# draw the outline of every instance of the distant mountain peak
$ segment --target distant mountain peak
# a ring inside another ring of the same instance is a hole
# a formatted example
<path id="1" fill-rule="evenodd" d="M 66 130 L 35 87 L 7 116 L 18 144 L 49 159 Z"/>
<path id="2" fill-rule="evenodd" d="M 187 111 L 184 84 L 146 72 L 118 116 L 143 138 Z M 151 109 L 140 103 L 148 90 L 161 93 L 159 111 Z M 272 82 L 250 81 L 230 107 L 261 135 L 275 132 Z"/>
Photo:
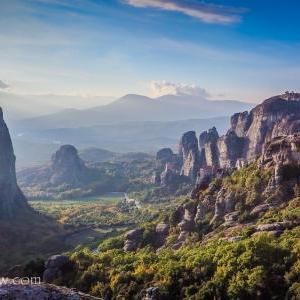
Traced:
<path id="1" fill-rule="evenodd" d="M 116 102 L 121 101 L 125 101 L 142 100 L 154 100 L 151 98 L 143 95 L 135 94 L 125 94 L 127 95 L 123 96 L 115 101 Z"/>

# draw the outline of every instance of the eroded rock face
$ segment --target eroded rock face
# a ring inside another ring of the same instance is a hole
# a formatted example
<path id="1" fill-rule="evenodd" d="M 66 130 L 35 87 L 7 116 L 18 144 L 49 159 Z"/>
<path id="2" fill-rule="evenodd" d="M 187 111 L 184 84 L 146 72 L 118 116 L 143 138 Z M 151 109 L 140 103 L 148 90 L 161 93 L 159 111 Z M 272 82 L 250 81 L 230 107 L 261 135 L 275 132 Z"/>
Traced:
<path id="1" fill-rule="evenodd" d="M 79 158 L 77 150 L 74 146 L 70 145 L 65 145 L 60 147 L 60 148 L 52 157 L 52 165 L 51 163 L 52 175 L 49 181 L 54 185 L 58 185 L 56 184 L 64 183 L 68 184 L 72 186 L 78 186 L 80 183 L 85 172 L 86 172 L 86 168 L 83 161 Z"/>
<path id="2" fill-rule="evenodd" d="M 269 181 L 267 189 L 265 190 L 265 194 L 272 194 L 276 188 L 283 184 L 284 181 L 295 180 L 300 179 L 300 133 L 292 135 L 277 137 L 266 143 L 260 162 L 262 167 L 267 167 L 274 166 L 274 172 L 271 177 Z"/>
<path id="3" fill-rule="evenodd" d="M 211 196 L 210 195 L 206 195 L 208 196 L 205 196 L 202 202 L 197 205 L 197 207 L 195 217 L 194 219 L 195 223 L 199 223 L 199 222 L 203 221 L 206 213 L 211 210 L 212 202 L 213 200 Z"/>
<path id="4" fill-rule="evenodd" d="M 134 251 L 138 248 L 140 243 L 142 239 L 143 234 L 143 230 L 139 228 L 128 231 L 125 235 L 125 240 L 123 250 L 126 251 Z"/>
<path id="5" fill-rule="evenodd" d="M 0 219 L 12 218 L 16 216 L 16 214 L 20 212 L 23 213 L 30 210 L 25 197 L 24 196 L 17 184 L 16 176 L 15 163 L 15 157 L 11 140 L 9 132 L 5 122 L 3 118 L 3 113 L 0 107 Z"/>
<path id="6" fill-rule="evenodd" d="M 280 170 L 283 163 L 288 164 L 298 162 L 300 162 L 300 133 L 296 133 L 291 135 L 285 136 L 281 136 L 277 137 L 266 143 L 264 148 L 263 155 L 261 160 L 262 164 L 268 166 L 273 165 L 277 166 L 277 176 L 279 176 Z"/>
<path id="7" fill-rule="evenodd" d="M 218 140 L 217 144 L 219 155 L 219 166 L 222 168 L 227 169 L 234 168 L 236 165 L 237 160 L 241 158 L 243 155 L 243 151 L 245 143 L 245 140 L 237 135 L 234 130 L 229 130 L 225 136 L 223 136 Z"/>
<path id="8" fill-rule="evenodd" d="M 291 135 L 300 131 L 300 107 L 299 94 L 295 93 L 286 93 L 286 94 L 273 97 L 264 101 L 263 103 L 257 106 L 249 112 L 245 112 L 234 114 L 231 118 L 231 127 L 225 135 L 218 137 L 215 127 L 202 133 L 199 138 L 200 154 L 200 167 L 207 166 L 225 168 L 239 168 L 248 163 L 253 161 L 263 153 L 263 149 L 267 146 L 269 142 L 275 138 L 279 138 L 282 136 Z"/>
<path id="9" fill-rule="evenodd" d="M 192 181 L 195 181 L 197 177 L 198 170 L 200 165 L 199 154 L 198 142 L 195 131 L 190 131 L 183 134 L 183 135 L 180 141 L 179 148 L 179 156 L 183 158 L 182 159 L 183 164 L 181 170 L 181 175 L 187 176 L 191 178 Z"/>
<path id="10" fill-rule="evenodd" d="M 219 135 L 215 127 L 214 127 L 206 131 L 202 132 L 199 137 L 200 157 L 200 161 L 201 167 L 208 166 L 218 166 L 219 164 L 219 154 L 217 146 L 217 142 L 219 138 Z"/>
<path id="11" fill-rule="evenodd" d="M 244 113 L 234 116 L 232 122 L 232 128 L 238 136 L 246 138 L 247 143 L 244 149 L 244 155 L 247 160 L 252 160 L 262 153 L 263 148 L 265 144 L 274 138 L 280 136 L 293 134 L 294 133 L 300 131 L 300 101 L 289 101 L 285 93 L 285 95 L 276 96 L 266 100 L 261 104 L 252 109 L 248 115 Z"/>
<path id="12" fill-rule="evenodd" d="M 227 188 L 222 187 L 218 192 L 215 204 L 215 210 L 214 215 L 211 221 L 211 224 L 215 223 L 215 222 L 220 220 L 227 214 L 233 211 L 234 205 L 233 197 L 231 192 L 226 189 Z"/>

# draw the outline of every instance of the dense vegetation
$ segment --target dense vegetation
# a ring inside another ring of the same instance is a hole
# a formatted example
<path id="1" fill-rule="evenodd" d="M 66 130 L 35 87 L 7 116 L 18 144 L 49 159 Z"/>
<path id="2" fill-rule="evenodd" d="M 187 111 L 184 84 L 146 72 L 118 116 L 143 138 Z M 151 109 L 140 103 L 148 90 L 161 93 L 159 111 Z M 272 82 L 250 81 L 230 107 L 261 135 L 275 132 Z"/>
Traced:
<path id="1" fill-rule="evenodd" d="M 68 275 L 57 280 L 57 284 L 65 284 L 76 287 L 99 297 L 103 297 L 107 294 L 113 295 L 115 299 L 138 299 L 144 289 L 149 286 L 158 286 L 163 299 L 286 299 L 299 299 L 300 295 L 299 273 L 300 257 L 299 228 L 285 233 L 279 238 L 264 233 L 250 237 L 246 237 L 240 241 L 232 242 L 216 240 L 206 244 L 191 243 L 177 251 L 170 249 L 165 249 L 156 253 L 149 246 L 139 250 L 133 255 L 120 249 L 122 242 L 117 237 L 106 241 L 100 246 L 101 251 L 94 255 L 87 249 L 82 249 L 75 252 L 70 256 L 75 265 Z"/>

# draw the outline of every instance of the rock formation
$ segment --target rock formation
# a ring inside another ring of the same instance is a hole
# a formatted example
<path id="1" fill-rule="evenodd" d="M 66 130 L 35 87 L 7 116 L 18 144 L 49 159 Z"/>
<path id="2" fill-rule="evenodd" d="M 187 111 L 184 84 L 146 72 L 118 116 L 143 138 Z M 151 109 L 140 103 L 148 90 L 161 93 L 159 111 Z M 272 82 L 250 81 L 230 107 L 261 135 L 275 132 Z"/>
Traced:
<path id="1" fill-rule="evenodd" d="M 219 155 L 217 146 L 217 142 L 219 138 L 219 135 L 215 127 L 214 127 L 206 131 L 202 132 L 199 137 L 200 156 L 200 160 L 201 166 L 211 166 L 218 165 L 218 155 Z"/>
<path id="2" fill-rule="evenodd" d="M 295 134 L 277 137 L 270 141 L 265 144 L 263 154 L 261 161 L 263 165 L 277 165 L 279 169 L 279 164 L 288 164 L 298 162 L 300 162 L 300 151 L 299 153 L 300 145 L 300 133 L 295 133 Z M 277 177 L 279 174 L 280 170 L 277 169 Z"/>
<path id="3" fill-rule="evenodd" d="M 174 187 L 178 186 L 181 182 L 184 182 L 184 180 L 183 176 L 179 175 L 176 168 L 175 168 L 174 164 L 170 163 L 167 163 L 163 172 L 161 173 L 160 178 L 160 182 L 163 187 Z"/>
<path id="4" fill-rule="evenodd" d="M 142 240 L 143 232 L 143 230 L 139 228 L 128 231 L 125 235 L 125 240 L 123 250 L 126 251 L 135 251 L 139 246 Z"/>
<path id="5" fill-rule="evenodd" d="M 287 93 L 282 95 L 276 96 L 266 100 L 261 104 L 252 109 L 250 112 L 245 112 L 234 114 L 231 118 L 231 126 L 227 133 L 219 138 L 215 128 L 209 130 L 204 132 L 200 135 L 199 142 L 201 154 L 201 166 L 211 166 L 223 168 L 229 168 L 240 167 L 254 160 L 261 155 L 266 144 L 274 138 L 292 134 L 300 131 L 300 94 L 294 93 Z"/>
<path id="6" fill-rule="evenodd" d="M 50 179 L 51 184 L 56 185 L 63 183 L 67 184 L 71 186 L 79 186 L 82 182 L 87 170 L 86 166 L 85 166 L 83 161 L 79 158 L 77 150 L 74 146 L 70 145 L 65 145 L 60 147 L 60 148 L 52 157 L 51 169 L 52 173 Z"/>
<path id="7" fill-rule="evenodd" d="M 285 94 L 273 97 L 264 101 L 249 112 L 245 112 L 234 114 L 231 118 L 231 126 L 225 135 L 220 137 L 215 127 L 201 133 L 199 137 L 199 146 L 195 131 L 189 131 L 184 133 L 180 140 L 179 147 L 179 152 L 177 156 L 168 148 L 161 149 L 157 154 L 157 159 L 165 168 L 160 180 L 158 176 L 153 176 L 152 181 L 158 184 L 168 185 L 173 179 L 175 173 L 178 172 L 183 176 L 190 178 L 191 182 L 196 183 L 197 190 L 205 188 L 213 176 L 219 176 L 228 175 L 235 168 L 242 168 L 259 157 L 269 142 L 275 138 L 292 134 L 300 131 L 300 94 L 294 93 L 285 93 Z"/>
<path id="8" fill-rule="evenodd" d="M 180 141 L 179 148 L 179 156 L 181 157 L 182 161 L 181 175 L 188 176 L 192 181 L 196 180 L 199 167 L 200 163 L 199 153 L 198 142 L 195 131 L 190 131 L 185 133 L 184 133 Z"/>
<path id="9" fill-rule="evenodd" d="M 160 185 L 164 188 L 168 188 L 170 190 L 175 190 L 181 183 L 185 183 L 189 181 L 187 176 L 180 174 L 182 165 L 182 160 L 181 156 L 176 154 L 169 148 L 163 148 L 157 152 L 156 157 L 156 169 L 153 173 L 151 180 L 152 184 Z"/>
<path id="10" fill-rule="evenodd" d="M 156 236 L 156 245 L 157 247 L 161 247 L 164 243 L 167 236 L 169 232 L 170 227 L 169 224 L 162 222 L 160 223 L 158 223 L 155 230 Z"/>
<path id="11" fill-rule="evenodd" d="M 54 279 L 59 277 L 63 275 L 64 269 L 67 269 L 70 265 L 70 261 L 68 256 L 62 255 L 52 255 L 45 263 L 45 270 L 43 274 L 43 281 L 49 283 L 53 282 Z"/>
<path id="12" fill-rule="evenodd" d="M 232 117 L 231 122 L 231 128 L 235 131 L 236 135 L 244 139 L 245 143 L 243 151 L 243 156 L 248 160 L 252 160 L 261 154 L 265 144 L 274 138 L 279 136 L 292 134 L 300 131 L 300 102 L 297 97 L 289 97 L 289 93 L 284 95 L 276 96 L 266 100 L 261 104 L 257 106 L 248 113 L 237 114 Z M 293 101 L 290 99 L 296 99 Z"/>
<path id="13" fill-rule="evenodd" d="M 18 180 L 26 196 L 31 199 L 61 199 L 64 197 L 81 197 L 94 195 L 106 192 L 105 188 L 109 188 L 109 185 L 105 186 L 101 186 L 101 179 L 103 178 L 103 174 L 96 168 L 86 166 L 82 159 L 79 156 L 76 148 L 71 145 L 62 145 L 53 155 L 50 162 L 48 164 L 22 170 L 18 174 Z"/>
<path id="14" fill-rule="evenodd" d="M 233 211 L 234 205 L 232 194 L 232 192 L 226 190 L 226 188 L 221 188 L 218 193 L 217 196 L 215 204 L 215 209 L 213 218 L 211 220 L 211 224 L 222 219 L 225 215 Z"/>
<path id="15" fill-rule="evenodd" d="M 7 127 L 3 118 L 3 113 L 0 107 L 0 219 L 3 219 L 16 217 L 16 215 L 20 213 L 24 213 L 27 211 L 31 211 L 27 203 L 26 199 L 18 186 L 16 178 L 15 161 L 15 157 L 11 140 L 9 132 Z"/>

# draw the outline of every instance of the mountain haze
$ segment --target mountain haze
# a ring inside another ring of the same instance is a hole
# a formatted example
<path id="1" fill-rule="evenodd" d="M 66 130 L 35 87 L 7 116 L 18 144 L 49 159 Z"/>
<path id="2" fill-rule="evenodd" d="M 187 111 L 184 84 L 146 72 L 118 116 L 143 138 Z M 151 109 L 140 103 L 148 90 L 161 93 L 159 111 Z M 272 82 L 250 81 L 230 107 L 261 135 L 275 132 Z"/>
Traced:
<path id="1" fill-rule="evenodd" d="M 219 118 L 181 120 L 177 121 L 163 122 L 146 121 L 142 122 L 125 122 L 116 124 L 104 125 L 100 125 L 89 127 L 65 128 L 43 129 L 35 129 L 20 131 L 14 129 L 12 136 L 15 145 L 15 149 L 17 156 L 17 168 L 30 166 L 46 162 L 50 156 L 58 146 L 64 143 L 74 144 L 78 149 L 83 149 L 92 147 L 103 148 L 111 151 L 124 153 L 125 152 L 154 152 L 163 147 L 171 147 L 175 149 L 177 147 L 178 137 L 182 132 L 192 129 L 200 132 L 204 130 L 208 127 L 216 126 L 220 133 L 225 133 L 225 129 L 229 126 L 229 117 L 217 117 Z"/>
<path id="2" fill-rule="evenodd" d="M 63 111 L 57 113 L 35 118 L 27 119 L 17 123 L 17 128 L 24 128 L 29 129 L 38 128 L 42 129 L 53 128 L 67 128 L 88 126 L 108 124 L 114 124 L 122 122 L 143 121 L 172 121 L 196 118 L 209 118 L 223 116 L 228 116 L 237 111 L 243 111 L 252 108 L 253 104 L 236 101 L 207 100 L 200 97 L 185 95 L 168 95 L 153 99 L 145 96 L 129 94 L 109 104 L 88 109 L 82 110 L 75 109 Z"/>
<path id="3" fill-rule="evenodd" d="M 110 97 L 95 96 L 67 95 L 46 94 L 40 95 L 20 95 L 7 92 L 0 91 L 0 104 L 8 117 L 7 120 L 12 126 L 17 121 L 22 119 L 33 118 L 40 116 L 56 113 L 73 108 L 82 109 L 86 109 L 94 106 L 98 106 L 113 101 L 114 98 Z"/>

